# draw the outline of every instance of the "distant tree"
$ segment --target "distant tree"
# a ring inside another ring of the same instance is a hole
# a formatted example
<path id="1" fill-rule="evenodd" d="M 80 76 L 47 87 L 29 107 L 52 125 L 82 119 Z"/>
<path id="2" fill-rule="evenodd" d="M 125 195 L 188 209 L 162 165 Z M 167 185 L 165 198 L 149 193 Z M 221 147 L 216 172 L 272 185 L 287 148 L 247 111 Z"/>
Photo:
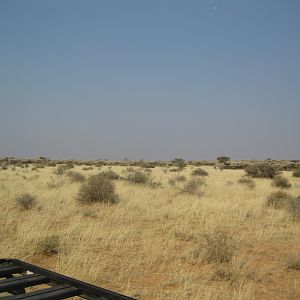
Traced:
<path id="1" fill-rule="evenodd" d="M 173 161 L 174 164 L 180 171 L 183 170 L 186 165 L 186 163 L 184 159 L 180 158 L 175 158 Z"/>
<path id="2" fill-rule="evenodd" d="M 271 164 L 267 162 L 256 162 L 247 166 L 246 166 L 244 170 L 246 174 L 247 175 L 251 177 L 258 178 L 273 178 L 277 175 L 279 175 L 279 173 L 278 168 Z"/>
<path id="3" fill-rule="evenodd" d="M 229 161 L 230 159 L 230 157 L 224 156 L 219 156 L 221 157 L 217 157 L 218 162 L 221 163 L 225 163 Z"/>

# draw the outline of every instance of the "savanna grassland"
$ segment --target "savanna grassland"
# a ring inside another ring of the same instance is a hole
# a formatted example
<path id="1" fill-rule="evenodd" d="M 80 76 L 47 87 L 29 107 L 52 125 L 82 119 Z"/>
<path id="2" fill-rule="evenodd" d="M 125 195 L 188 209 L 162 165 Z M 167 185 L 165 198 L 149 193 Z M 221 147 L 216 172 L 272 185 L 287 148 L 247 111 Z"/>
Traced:
<path id="1" fill-rule="evenodd" d="M 122 178 L 112 180 L 118 199 L 115 203 L 83 203 L 78 200 L 78 194 L 84 178 L 68 176 L 69 170 L 59 173 L 54 165 L 38 169 L 15 167 L 0 171 L 0 257 L 18 258 L 91 283 L 140 299 L 300 299 L 300 221 L 284 206 L 266 205 L 269 194 L 282 189 L 273 185 L 271 179 L 257 178 L 239 181 L 243 174 L 243 170 L 222 170 L 208 166 L 202 166 L 209 176 L 192 176 L 193 166 L 187 166 L 181 171 L 172 172 L 172 167 L 155 167 L 142 172 L 152 177 L 151 184 L 134 183 L 124 179 L 127 167 L 119 166 L 86 167 L 77 165 L 71 170 L 87 177 L 111 169 Z M 285 171 L 281 173 L 292 185 L 285 190 L 292 197 L 300 196 L 300 178 L 292 176 L 292 171 Z M 20 199 L 24 193 L 30 194 L 34 199 L 28 207 Z M 191 183 L 192 178 L 199 180 Z"/>

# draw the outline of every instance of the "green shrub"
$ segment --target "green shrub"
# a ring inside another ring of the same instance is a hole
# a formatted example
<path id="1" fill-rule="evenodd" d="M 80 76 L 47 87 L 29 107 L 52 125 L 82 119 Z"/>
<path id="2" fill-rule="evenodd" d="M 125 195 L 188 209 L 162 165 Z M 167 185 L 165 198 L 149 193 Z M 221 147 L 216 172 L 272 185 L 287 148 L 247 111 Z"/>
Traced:
<path id="1" fill-rule="evenodd" d="M 37 254 L 41 254 L 49 256 L 54 255 L 59 253 L 60 247 L 60 241 L 58 236 L 56 235 L 51 235 L 39 241 L 36 246 L 36 252 Z"/>
<path id="2" fill-rule="evenodd" d="M 82 174 L 78 172 L 74 171 L 69 171 L 66 175 L 69 177 L 72 183 L 75 182 L 84 182 L 85 180 L 85 176 Z"/>
<path id="3" fill-rule="evenodd" d="M 293 176 L 296 177 L 300 177 L 300 167 L 299 169 L 295 169 L 293 172 Z"/>
<path id="4" fill-rule="evenodd" d="M 224 156 L 219 156 L 221 157 L 217 157 L 217 161 L 222 164 L 227 163 L 230 159 L 230 157 Z"/>
<path id="5" fill-rule="evenodd" d="M 146 174 L 141 171 L 137 170 L 135 170 L 127 173 L 126 177 L 125 177 L 129 182 L 137 184 L 148 184 L 150 182 L 150 178 L 149 174 Z"/>
<path id="6" fill-rule="evenodd" d="M 291 184 L 288 179 L 280 175 L 278 175 L 273 178 L 273 180 L 272 185 L 276 187 L 283 188 L 290 188 L 291 186 Z"/>
<path id="7" fill-rule="evenodd" d="M 198 168 L 192 171 L 192 176 L 207 176 L 209 175 L 207 171 L 201 168 Z"/>
<path id="8" fill-rule="evenodd" d="M 82 203 L 93 203 L 97 202 L 112 203 L 116 203 L 119 198 L 116 193 L 114 184 L 108 179 L 102 175 L 98 174 L 99 175 L 94 175 L 88 178 L 86 182 L 82 184 L 80 188 L 78 193 L 77 200 Z"/>
<path id="9" fill-rule="evenodd" d="M 117 173 L 112 170 L 106 170 L 108 171 L 104 171 L 100 173 L 103 176 L 107 178 L 112 180 L 116 180 L 120 178 L 120 177 Z"/>
<path id="10" fill-rule="evenodd" d="M 271 193 L 268 197 L 266 201 L 266 206 L 268 207 L 272 207 L 276 209 L 279 209 L 283 208 L 287 206 L 289 201 L 291 198 L 291 197 L 288 193 L 281 191 L 276 191 L 278 192 Z"/>
<path id="11" fill-rule="evenodd" d="M 182 190 L 182 192 L 190 194 L 198 194 L 200 195 L 198 196 L 203 195 L 199 193 L 199 190 L 200 186 L 204 185 L 205 183 L 204 179 L 200 178 L 193 178 L 189 180 L 184 184 L 184 185 L 181 190 Z"/>
<path id="12" fill-rule="evenodd" d="M 253 189 L 255 187 L 255 183 L 254 180 L 246 176 L 242 176 L 238 181 L 239 183 L 247 186 L 248 188 Z"/>
<path id="13" fill-rule="evenodd" d="M 227 263 L 231 261 L 234 254 L 235 245 L 234 244 L 232 237 L 224 232 L 220 232 L 216 232 L 211 234 L 207 234 L 203 237 L 205 237 L 206 245 L 205 249 L 204 260 L 209 263 L 213 262 L 218 263 Z"/>
<path id="14" fill-rule="evenodd" d="M 181 158 L 175 158 L 173 161 L 174 166 L 176 166 L 179 171 L 183 170 L 185 168 L 186 164 L 185 160 Z"/>
<path id="15" fill-rule="evenodd" d="M 24 193 L 16 197 L 16 203 L 18 207 L 24 210 L 28 210 L 33 208 L 37 204 L 37 200 L 36 197 L 28 193 Z"/>
<path id="16" fill-rule="evenodd" d="M 259 163 L 255 163 L 251 165 L 246 166 L 245 171 L 247 175 L 256 178 L 273 178 L 277 175 L 279 174 L 277 168 L 270 164 L 266 162 L 261 162 Z"/>

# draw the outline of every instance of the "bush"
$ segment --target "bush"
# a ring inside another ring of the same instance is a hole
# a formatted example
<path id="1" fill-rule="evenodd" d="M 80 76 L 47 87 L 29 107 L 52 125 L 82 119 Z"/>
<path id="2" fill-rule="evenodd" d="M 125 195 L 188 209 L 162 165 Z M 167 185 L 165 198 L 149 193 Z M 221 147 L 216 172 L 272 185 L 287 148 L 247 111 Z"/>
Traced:
<path id="1" fill-rule="evenodd" d="M 268 197 L 266 201 L 266 206 L 268 207 L 272 207 L 276 209 L 279 209 L 283 208 L 287 206 L 289 201 L 291 198 L 291 197 L 288 193 L 281 191 L 276 191 L 278 192 L 271 193 Z"/>
<path id="2" fill-rule="evenodd" d="M 16 200 L 17 206 L 24 210 L 28 210 L 33 208 L 37 203 L 36 197 L 31 195 L 32 194 L 26 193 L 24 193 L 16 197 Z"/>
<path id="3" fill-rule="evenodd" d="M 93 170 L 93 167 L 91 166 L 87 166 L 89 167 L 84 167 L 81 169 L 85 171 L 89 170 Z"/>
<path id="4" fill-rule="evenodd" d="M 293 172 L 293 176 L 296 177 L 300 177 L 300 167 L 299 169 L 295 169 Z"/>
<path id="5" fill-rule="evenodd" d="M 49 189 L 56 189 L 63 186 L 65 183 L 65 182 L 64 178 L 59 175 L 55 177 L 51 177 L 50 180 L 47 185 Z"/>
<path id="6" fill-rule="evenodd" d="M 254 180 L 246 176 L 242 176 L 238 181 L 239 183 L 247 186 L 248 188 L 253 189 L 255 187 L 255 183 Z"/>
<path id="7" fill-rule="evenodd" d="M 207 176 L 209 175 L 207 171 L 201 168 L 198 168 L 192 171 L 192 176 Z"/>
<path id="8" fill-rule="evenodd" d="M 59 165 L 56 169 L 55 171 L 54 169 L 54 174 L 61 176 L 64 175 L 65 169 L 63 166 L 64 165 Z"/>
<path id="9" fill-rule="evenodd" d="M 217 157 L 217 161 L 222 164 L 227 163 L 230 159 L 230 157 L 224 156 L 219 156 L 221 157 Z"/>
<path id="10" fill-rule="evenodd" d="M 186 177 L 182 175 L 179 175 L 175 177 L 175 181 L 178 182 L 182 182 L 186 181 Z"/>
<path id="11" fill-rule="evenodd" d="M 106 170 L 108 171 L 104 171 L 100 173 L 103 176 L 107 178 L 112 180 L 116 180 L 120 178 L 120 177 L 117 173 L 112 170 Z"/>
<path id="12" fill-rule="evenodd" d="M 213 234 L 207 234 L 205 235 L 206 247 L 205 251 L 204 260 L 209 263 L 213 262 L 220 263 L 227 263 L 231 261 L 234 254 L 234 244 L 231 236 L 223 232 L 217 232 Z"/>
<path id="13" fill-rule="evenodd" d="M 255 163 L 251 165 L 248 165 L 245 169 L 246 174 L 249 176 L 256 178 L 273 178 L 277 175 L 279 174 L 277 168 L 266 162 L 261 162 L 263 163 Z"/>
<path id="14" fill-rule="evenodd" d="M 68 164 L 64 164 L 63 167 L 66 171 L 67 170 L 74 168 L 74 165 L 71 163 L 66 163 Z"/>
<path id="15" fill-rule="evenodd" d="M 299 221 L 300 219 L 300 196 L 299 196 L 295 198 L 290 198 L 287 203 L 286 207 L 285 207 L 287 211 L 290 215 L 295 221 Z"/>
<path id="16" fill-rule="evenodd" d="M 144 173 L 143 172 L 138 170 L 134 170 L 127 173 L 126 177 L 125 177 L 129 182 L 137 184 L 148 184 L 151 180 L 149 175 Z"/>
<path id="17" fill-rule="evenodd" d="M 176 187 L 177 183 L 181 182 L 185 182 L 186 181 L 186 177 L 182 175 L 178 175 L 178 176 L 169 179 L 168 182 L 171 187 Z"/>
<path id="18" fill-rule="evenodd" d="M 83 184 L 80 188 L 78 193 L 77 200 L 82 203 L 93 203 L 97 202 L 112 203 L 116 203 L 118 200 L 118 196 L 115 191 L 115 186 L 110 180 L 103 176 L 99 174 L 100 175 L 94 175 L 88 178 L 87 182 Z"/>
<path id="19" fill-rule="evenodd" d="M 273 186 L 281 188 L 289 188 L 291 187 L 291 183 L 288 180 L 288 179 L 280 175 L 278 175 L 274 177 L 272 184 Z"/>
<path id="20" fill-rule="evenodd" d="M 69 171 L 67 174 L 68 177 L 70 178 L 71 182 L 84 182 L 85 180 L 85 176 L 82 174 L 78 172 L 74 171 Z"/>
<path id="21" fill-rule="evenodd" d="M 203 179 L 197 178 L 193 178 L 189 180 L 188 180 L 185 184 L 182 189 L 182 192 L 186 193 L 193 194 L 199 193 L 199 189 L 201 185 L 205 184 L 205 181 Z"/>
<path id="22" fill-rule="evenodd" d="M 185 168 L 186 164 L 185 160 L 181 158 L 175 158 L 173 161 L 174 166 L 176 166 L 178 170 L 179 171 L 183 170 Z"/>
<path id="23" fill-rule="evenodd" d="M 36 252 L 37 254 L 41 254 L 49 256 L 60 253 L 59 252 L 60 244 L 59 237 L 56 235 L 51 235 L 39 241 L 36 246 Z"/>

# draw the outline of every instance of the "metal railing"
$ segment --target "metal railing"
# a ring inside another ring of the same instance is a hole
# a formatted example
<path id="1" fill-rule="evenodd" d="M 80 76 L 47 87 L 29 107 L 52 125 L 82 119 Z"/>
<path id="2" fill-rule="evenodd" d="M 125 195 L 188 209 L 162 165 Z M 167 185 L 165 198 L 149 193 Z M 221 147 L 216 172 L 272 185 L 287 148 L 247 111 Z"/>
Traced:
<path id="1" fill-rule="evenodd" d="M 98 300 L 134 300 L 134 299 L 114 292 L 106 289 L 89 284 L 37 266 L 15 259 L 0 259 L 0 300 L 17 300 L 21 299 L 28 300 L 52 300 L 65 299 L 76 296 L 82 299 Z M 39 289 L 26 292 L 25 288 L 34 287 L 39 285 Z M 2 298 L 1 293 L 7 293 Z"/>

